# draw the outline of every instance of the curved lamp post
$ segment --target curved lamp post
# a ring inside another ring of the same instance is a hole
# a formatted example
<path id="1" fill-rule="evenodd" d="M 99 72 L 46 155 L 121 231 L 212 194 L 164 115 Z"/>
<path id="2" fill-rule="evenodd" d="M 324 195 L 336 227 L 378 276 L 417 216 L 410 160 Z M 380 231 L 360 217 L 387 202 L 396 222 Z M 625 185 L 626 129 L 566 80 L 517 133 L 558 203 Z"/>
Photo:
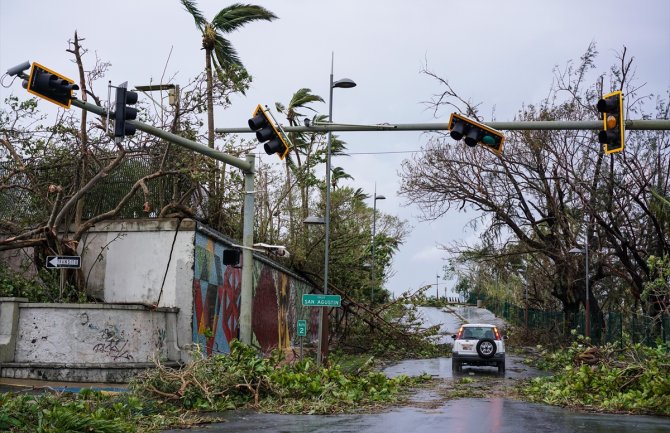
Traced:
<path id="1" fill-rule="evenodd" d="M 375 273 L 377 262 L 376 263 L 375 250 L 376 224 L 376 204 L 377 200 L 382 200 L 387 198 L 383 195 L 376 195 L 376 185 L 375 183 L 375 190 L 373 198 L 373 220 L 372 243 L 371 250 L 372 258 L 372 262 L 371 277 L 372 283 L 370 293 L 371 291 L 371 298 L 370 303 L 373 304 L 374 300 L 374 291 L 376 284 L 376 277 Z"/>
<path id="2" fill-rule="evenodd" d="M 585 336 L 590 338 L 590 310 L 589 287 L 589 259 L 588 236 L 588 231 L 586 235 L 585 247 L 583 249 L 575 247 L 569 250 L 568 252 L 574 254 L 584 254 L 585 258 Z"/>
<path id="3" fill-rule="evenodd" d="M 331 187 L 331 151 L 332 131 L 329 130 L 327 136 L 326 177 L 326 187 L 325 198 L 326 202 L 325 211 L 325 239 L 324 280 L 323 295 L 328 294 L 328 274 L 330 233 Z M 324 320 L 323 309 L 327 307 L 320 307 L 319 312 L 319 336 L 317 348 L 317 365 L 321 365 L 324 352 L 327 356 L 328 350 L 328 316 L 326 315 Z M 333 73 L 334 53 L 331 57 L 331 68 L 329 90 L 329 111 L 328 119 L 331 124 L 332 122 L 333 88 L 351 88 L 357 86 L 353 80 L 346 78 L 335 81 L 333 81 Z M 323 347 L 322 353 L 322 340 L 326 339 L 326 343 Z"/>

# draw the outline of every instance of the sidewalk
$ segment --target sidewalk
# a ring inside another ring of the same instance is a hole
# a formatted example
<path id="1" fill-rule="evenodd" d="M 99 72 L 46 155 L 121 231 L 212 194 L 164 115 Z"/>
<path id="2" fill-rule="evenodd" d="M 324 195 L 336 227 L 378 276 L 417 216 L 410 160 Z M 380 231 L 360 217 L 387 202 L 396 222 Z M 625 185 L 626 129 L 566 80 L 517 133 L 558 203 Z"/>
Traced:
<path id="1" fill-rule="evenodd" d="M 84 383 L 66 382 L 59 382 L 24 379 L 14 379 L 0 378 L 0 393 L 9 393 L 7 392 L 35 394 L 49 391 L 56 392 L 68 392 L 77 393 L 84 389 L 114 393 L 127 392 L 128 388 L 127 384 Z"/>

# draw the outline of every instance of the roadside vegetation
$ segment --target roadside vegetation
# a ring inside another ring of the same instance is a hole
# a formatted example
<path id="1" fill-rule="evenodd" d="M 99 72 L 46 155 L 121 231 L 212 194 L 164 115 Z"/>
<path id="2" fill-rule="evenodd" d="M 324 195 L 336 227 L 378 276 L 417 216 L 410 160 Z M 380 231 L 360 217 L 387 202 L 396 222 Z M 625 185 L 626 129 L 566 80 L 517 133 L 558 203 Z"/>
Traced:
<path id="1" fill-rule="evenodd" d="M 23 270 L 20 272 L 13 270 L 4 264 L 0 262 L 0 297 L 20 297 L 27 298 L 29 302 L 85 302 L 89 300 L 86 294 L 76 290 L 71 284 L 65 284 L 61 289 L 58 274 L 45 269 L 38 272 L 33 276 Z"/>
<path id="2" fill-rule="evenodd" d="M 212 420 L 223 411 L 244 408 L 266 412 L 287 413 L 327 414 L 368 410 L 403 401 L 407 394 L 407 390 L 430 379 L 425 376 L 410 378 L 403 376 L 388 378 L 382 373 L 373 369 L 369 362 L 364 362 L 357 367 L 351 365 L 345 370 L 338 364 L 318 368 L 310 359 L 288 364 L 278 351 L 267 357 L 260 357 L 255 349 L 236 341 L 231 346 L 231 354 L 197 359 L 180 370 L 161 366 L 137 378 L 131 385 L 128 393 L 114 394 L 86 391 L 76 394 L 52 394 L 28 395 L 0 394 L 0 430 L 15 433 L 52 433 L 69 431 L 80 432 L 94 431 L 98 433 L 155 432 L 171 426 L 186 426 Z"/>
<path id="3" fill-rule="evenodd" d="M 0 394 L 0 431 L 14 433 L 43 433 L 86 432 L 107 433 L 156 432 L 173 425 L 191 425 L 199 421 L 198 416 L 185 412 L 180 412 L 173 407 L 150 400 L 132 393 L 123 393 L 115 395 L 95 391 L 85 390 L 78 394 L 66 393 L 46 393 L 37 395 L 19 394 Z"/>
<path id="4" fill-rule="evenodd" d="M 536 362 L 538 367 L 553 371 L 553 376 L 535 378 L 524 383 L 520 388 L 520 394 L 531 401 L 561 406 L 601 412 L 621 412 L 670 416 L 670 347 L 663 344 L 652 347 L 636 344 L 619 345 L 609 344 L 598 346 L 593 345 L 586 339 L 580 336 L 569 347 L 552 351 L 542 350 Z"/>

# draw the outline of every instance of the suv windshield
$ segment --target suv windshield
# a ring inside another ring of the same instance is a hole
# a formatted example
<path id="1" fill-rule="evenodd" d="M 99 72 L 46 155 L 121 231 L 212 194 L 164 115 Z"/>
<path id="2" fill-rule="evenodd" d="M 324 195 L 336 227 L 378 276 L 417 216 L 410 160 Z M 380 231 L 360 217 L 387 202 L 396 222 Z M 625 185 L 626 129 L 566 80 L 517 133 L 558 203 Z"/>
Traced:
<path id="1" fill-rule="evenodd" d="M 496 339 L 495 333 L 493 328 L 489 327 L 464 327 L 462 331 L 461 339 L 484 339 L 482 338 Z"/>

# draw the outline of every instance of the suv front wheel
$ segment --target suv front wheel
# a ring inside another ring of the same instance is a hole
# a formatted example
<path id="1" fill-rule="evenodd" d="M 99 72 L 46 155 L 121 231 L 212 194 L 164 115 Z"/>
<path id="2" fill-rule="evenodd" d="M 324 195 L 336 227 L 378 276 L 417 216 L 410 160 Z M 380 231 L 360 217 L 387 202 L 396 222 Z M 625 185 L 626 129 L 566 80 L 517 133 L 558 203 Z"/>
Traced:
<path id="1" fill-rule="evenodd" d="M 487 338 L 479 340 L 476 346 L 476 350 L 479 356 L 485 359 L 490 359 L 495 355 L 496 351 L 496 344 L 494 340 Z"/>

